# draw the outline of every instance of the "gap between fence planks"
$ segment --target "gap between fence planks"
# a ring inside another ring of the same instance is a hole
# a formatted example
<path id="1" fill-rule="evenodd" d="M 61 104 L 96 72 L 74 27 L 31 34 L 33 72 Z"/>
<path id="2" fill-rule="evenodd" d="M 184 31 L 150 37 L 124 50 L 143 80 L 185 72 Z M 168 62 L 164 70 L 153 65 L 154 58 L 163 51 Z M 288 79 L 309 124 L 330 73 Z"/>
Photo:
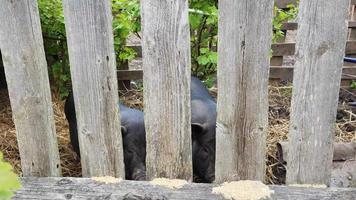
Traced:
<path id="1" fill-rule="evenodd" d="M 24 176 L 60 176 L 61 173 L 57 141 L 54 122 L 51 96 L 48 76 L 47 65 L 45 58 L 38 6 L 36 0 L 20 1 L 4 0 L 0 0 L 0 43 L 3 60 L 14 122 L 16 128 L 17 138 L 21 159 L 22 172 Z"/>

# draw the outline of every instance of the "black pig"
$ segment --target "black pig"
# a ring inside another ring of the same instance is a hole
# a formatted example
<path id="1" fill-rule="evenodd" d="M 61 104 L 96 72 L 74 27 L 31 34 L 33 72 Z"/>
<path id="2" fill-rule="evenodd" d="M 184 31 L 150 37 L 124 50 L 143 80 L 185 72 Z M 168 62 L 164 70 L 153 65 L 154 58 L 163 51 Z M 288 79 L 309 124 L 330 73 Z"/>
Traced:
<path id="1" fill-rule="evenodd" d="M 125 172 L 127 180 L 146 180 L 145 164 L 146 150 L 146 145 L 144 123 L 143 113 L 140 111 L 135 109 L 131 109 L 119 103 L 120 108 L 121 122 L 121 129 L 123 141 L 124 154 Z M 73 95 L 74 94 L 70 93 L 66 101 L 65 106 L 65 114 L 69 124 L 70 134 L 71 143 L 75 152 L 80 156 L 80 152 L 78 138 L 77 125 Z"/>

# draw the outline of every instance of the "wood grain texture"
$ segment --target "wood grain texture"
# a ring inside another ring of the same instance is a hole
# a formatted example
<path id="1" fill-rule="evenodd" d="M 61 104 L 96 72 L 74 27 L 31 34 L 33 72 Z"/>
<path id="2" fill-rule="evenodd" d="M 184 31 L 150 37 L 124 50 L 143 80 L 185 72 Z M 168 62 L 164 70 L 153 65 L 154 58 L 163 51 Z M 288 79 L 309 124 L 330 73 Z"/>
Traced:
<path id="1" fill-rule="evenodd" d="M 296 44 L 292 42 L 286 42 L 284 43 L 275 43 L 271 45 L 272 53 L 273 56 L 279 56 L 294 55 L 295 53 L 295 46 Z M 345 54 L 356 54 L 356 41 L 354 40 L 350 40 L 346 42 Z M 126 47 L 133 48 L 137 53 L 137 57 L 142 57 L 142 50 L 141 46 L 137 45 L 134 46 L 130 45 Z M 213 47 L 213 51 L 216 50 L 216 47 Z"/>
<path id="2" fill-rule="evenodd" d="M 347 32 L 347 19 L 350 0 L 342 0 L 338 1 L 330 0 L 318 1 L 300 0 L 299 27 L 297 36 L 296 59 L 294 74 L 293 93 L 291 111 L 291 118 L 289 136 L 290 148 L 288 153 L 287 184 L 299 183 L 304 184 L 328 184 L 330 180 L 333 148 L 334 125 L 335 121 L 338 101 L 338 97 Z"/>
<path id="3" fill-rule="evenodd" d="M 40 24 L 39 11 L 35 0 L 22 1 L 0 0 L 0 47 L 4 64 L 14 122 L 16 127 L 17 139 L 20 152 L 22 171 L 24 176 L 60 176 L 60 166 L 57 141 L 54 122 L 51 96 L 47 68 Z"/>
<path id="4" fill-rule="evenodd" d="M 296 4 L 297 0 L 275 0 L 276 5 L 280 8 L 286 8 L 288 4 Z M 351 5 L 355 5 L 356 4 L 356 0 L 351 0 Z"/>
<path id="5" fill-rule="evenodd" d="M 63 0 L 70 62 L 75 105 L 76 110 L 83 176 L 102 176 L 109 175 L 119 177 L 124 177 L 124 173 L 122 140 L 119 117 L 118 102 L 118 88 L 112 30 L 111 1 L 101 1 L 73 0 Z"/>
<path id="6" fill-rule="evenodd" d="M 106 184 L 98 182 L 85 178 L 23 178 L 22 183 L 23 187 L 15 193 L 14 200 L 21 199 L 44 199 L 59 200 L 74 199 L 79 200 L 96 199 L 101 200 L 112 199 L 135 200 L 197 200 L 226 200 L 222 196 L 212 193 L 212 188 L 218 186 L 214 184 L 199 184 L 191 183 L 180 189 L 170 189 L 160 186 L 156 186 L 152 185 L 148 182 L 128 181 L 124 181 L 113 184 Z M 356 199 L 356 189 L 338 188 L 327 188 L 323 189 L 313 188 L 305 188 L 278 186 L 270 186 L 270 189 L 274 191 L 270 198 L 265 200 L 320 200 L 318 199 L 327 200 L 341 199 L 344 200 L 352 200 Z M 244 199 L 234 199 L 237 200 L 246 200 Z"/>
<path id="7" fill-rule="evenodd" d="M 282 80 L 288 79 L 292 80 L 293 78 L 293 73 L 294 67 L 290 66 L 270 66 L 269 71 L 270 69 L 269 78 L 272 79 L 284 79 Z M 117 72 L 118 80 L 142 80 L 143 76 L 143 70 L 118 70 Z M 356 74 L 356 67 L 352 66 L 344 66 L 343 69 L 342 73 L 343 73 L 342 79 L 345 80 L 355 80 Z"/>
<path id="8" fill-rule="evenodd" d="M 218 91 L 218 108 L 216 152 L 216 182 L 222 182 L 227 180 L 236 179 L 264 180 L 265 171 L 266 136 L 268 117 L 268 94 L 269 58 L 272 36 L 272 16 L 273 0 L 225 0 L 219 2 L 220 17 L 219 18 L 219 36 Z"/>
<path id="9" fill-rule="evenodd" d="M 188 0 L 146 0 L 141 2 L 143 37 L 142 45 L 143 51 L 143 68 L 145 120 L 147 144 L 147 174 L 149 179 L 160 177 L 172 178 L 191 179 L 192 175 L 192 150 L 191 146 L 190 87 L 190 34 L 188 18 Z"/>

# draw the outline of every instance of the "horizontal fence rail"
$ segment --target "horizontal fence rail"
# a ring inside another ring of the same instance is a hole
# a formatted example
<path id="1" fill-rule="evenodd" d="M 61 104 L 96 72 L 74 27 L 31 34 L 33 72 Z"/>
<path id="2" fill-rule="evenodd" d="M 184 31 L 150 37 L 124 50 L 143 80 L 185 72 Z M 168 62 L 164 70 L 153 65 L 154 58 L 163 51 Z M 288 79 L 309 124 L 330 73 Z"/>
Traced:
<path id="1" fill-rule="evenodd" d="M 23 187 L 15 193 L 14 200 L 31 199 L 105 199 L 159 199 L 182 200 L 191 200 L 195 199 L 208 200 L 226 200 L 221 194 L 213 194 L 214 188 L 221 186 L 214 184 L 198 184 L 190 183 L 178 189 L 172 189 L 162 186 L 153 185 L 149 182 L 127 181 L 122 181 L 117 183 L 105 184 L 91 179 L 83 178 L 23 178 L 22 183 Z M 350 188 L 324 188 L 302 187 L 268 186 L 265 191 L 273 192 L 270 197 L 262 198 L 268 200 L 313 200 L 317 199 L 330 200 L 340 199 L 347 200 L 351 200 L 356 199 L 356 189 Z M 262 191 L 257 188 L 253 191 L 249 191 L 250 193 L 246 194 L 246 187 L 235 190 L 236 194 L 243 198 L 235 200 L 246 200 L 251 193 L 257 194 Z"/>

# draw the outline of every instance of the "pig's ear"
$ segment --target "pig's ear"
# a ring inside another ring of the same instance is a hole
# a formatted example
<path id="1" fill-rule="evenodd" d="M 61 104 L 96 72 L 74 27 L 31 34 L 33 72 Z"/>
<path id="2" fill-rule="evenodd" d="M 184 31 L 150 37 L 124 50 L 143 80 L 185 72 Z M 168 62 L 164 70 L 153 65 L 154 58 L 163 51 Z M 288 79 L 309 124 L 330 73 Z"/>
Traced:
<path id="1" fill-rule="evenodd" d="M 122 126 L 121 127 L 121 133 L 124 138 L 127 134 L 127 130 L 126 127 Z"/>
<path id="2" fill-rule="evenodd" d="M 191 124 L 192 138 L 195 139 L 204 134 L 205 134 L 206 130 L 205 132 L 205 128 L 203 124 L 197 123 L 193 123 Z"/>

